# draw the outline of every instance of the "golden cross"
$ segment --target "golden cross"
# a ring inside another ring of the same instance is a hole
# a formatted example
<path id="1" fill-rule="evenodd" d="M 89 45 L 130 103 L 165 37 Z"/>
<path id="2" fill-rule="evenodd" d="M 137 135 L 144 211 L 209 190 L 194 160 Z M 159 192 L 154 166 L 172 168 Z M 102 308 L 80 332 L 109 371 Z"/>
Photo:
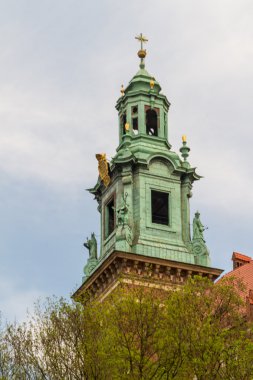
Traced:
<path id="1" fill-rule="evenodd" d="M 143 50 L 143 43 L 147 42 L 149 40 L 147 38 L 142 35 L 142 32 L 140 35 L 135 37 L 135 39 L 139 40 L 141 43 L 141 50 Z"/>

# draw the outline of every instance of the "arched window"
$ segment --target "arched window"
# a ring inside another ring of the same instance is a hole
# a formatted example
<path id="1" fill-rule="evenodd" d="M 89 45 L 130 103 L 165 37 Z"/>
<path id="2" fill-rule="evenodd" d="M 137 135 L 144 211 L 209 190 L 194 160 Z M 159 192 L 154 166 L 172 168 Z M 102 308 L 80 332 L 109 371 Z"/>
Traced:
<path id="1" fill-rule="evenodd" d="M 133 106 L 132 109 L 132 128 L 134 135 L 138 135 L 139 131 L 138 130 L 138 106 Z"/>
<path id="2" fill-rule="evenodd" d="M 107 238 L 114 230 L 116 226 L 115 225 L 115 200 L 113 196 L 105 206 L 105 211 L 104 216 L 105 214 L 104 227 L 105 225 L 104 234 L 104 238 L 107 239 Z"/>
<path id="3" fill-rule="evenodd" d="M 157 113 L 155 110 L 149 109 L 146 112 L 146 133 L 151 136 L 157 136 L 158 134 L 158 120 Z"/>
<path id="4" fill-rule="evenodd" d="M 121 121 L 122 135 L 126 134 L 125 126 L 126 122 L 126 113 L 124 113 L 121 117 Z"/>

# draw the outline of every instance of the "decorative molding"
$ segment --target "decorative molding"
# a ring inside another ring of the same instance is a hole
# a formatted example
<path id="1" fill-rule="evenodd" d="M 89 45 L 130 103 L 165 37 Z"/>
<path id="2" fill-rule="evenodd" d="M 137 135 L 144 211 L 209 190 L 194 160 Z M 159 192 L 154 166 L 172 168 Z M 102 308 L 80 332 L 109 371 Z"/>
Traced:
<path id="1" fill-rule="evenodd" d="M 189 278 L 198 275 L 203 277 L 207 277 L 213 281 L 218 278 L 223 271 L 219 269 L 207 267 L 151 257 L 144 256 L 136 254 L 114 251 L 91 275 L 72 296 L 76 300 L 80 300 L 85 299 L 84 295 L 88 292 L 91 298 L 95 298 L 104 299 L 120 282 L 124 282 L 130 284 L 155 287 L 166 290 L 183 285 Z"/>

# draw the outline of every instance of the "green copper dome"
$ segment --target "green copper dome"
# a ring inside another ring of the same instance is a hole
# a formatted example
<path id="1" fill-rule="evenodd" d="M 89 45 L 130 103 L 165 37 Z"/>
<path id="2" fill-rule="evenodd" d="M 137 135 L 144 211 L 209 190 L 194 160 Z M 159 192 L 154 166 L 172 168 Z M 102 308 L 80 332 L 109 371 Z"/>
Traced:
<path id="1" fill-rule="evenodd" d="M 148 93 L 153 92 L 151 93 L 159 94 L 161 90 L 161 86 L 159 84 L 154 78 L 154 77 L 149 74 L 145 68 L 140 68 L 140 69 L 136 74 L 131 80 L 129 84 L 125 90 L 125 95 L 130 94 L 128 95 L 135 93 L 135 92 L 144 91 Z"/>

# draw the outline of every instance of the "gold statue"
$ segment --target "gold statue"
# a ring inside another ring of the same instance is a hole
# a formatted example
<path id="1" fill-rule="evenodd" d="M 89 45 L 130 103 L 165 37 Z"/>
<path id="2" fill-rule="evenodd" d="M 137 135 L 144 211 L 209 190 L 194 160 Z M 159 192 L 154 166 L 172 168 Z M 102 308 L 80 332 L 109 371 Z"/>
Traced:
<path id="1" fill-rule="evenodd" d="M 99 175 L 101 179 L 107 188 L 110 183 L 109 166 L 109 165 L 106 158 L 106 154 L 104 153 L 100 154 L 96 154 L 96 157 L 98 161 L 98 167 Z"/>

